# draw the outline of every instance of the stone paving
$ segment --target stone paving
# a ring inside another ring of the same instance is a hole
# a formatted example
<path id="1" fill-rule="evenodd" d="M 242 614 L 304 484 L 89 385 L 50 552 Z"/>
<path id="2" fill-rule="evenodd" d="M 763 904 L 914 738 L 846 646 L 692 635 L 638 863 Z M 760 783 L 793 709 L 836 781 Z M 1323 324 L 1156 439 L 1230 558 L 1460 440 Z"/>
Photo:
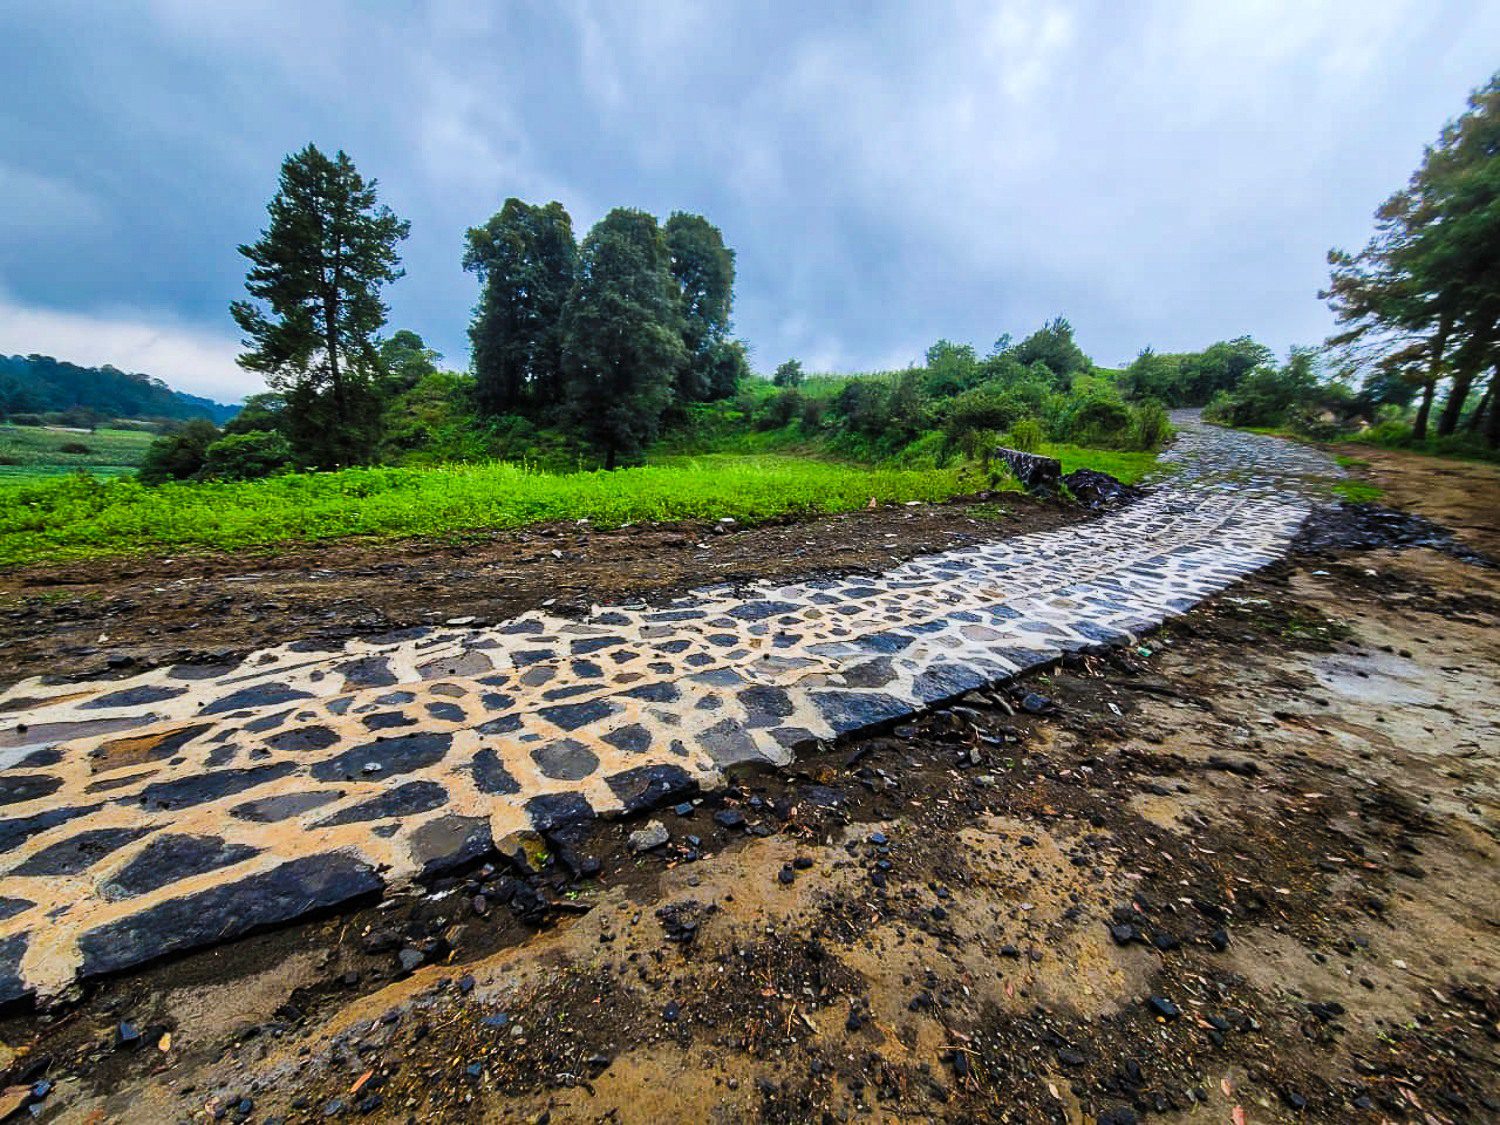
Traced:
<path id="1" fill-rule="evenodd" d="M 297 642 L 253 654 L 235 666 L 161 668 L 129 679 L 59 685 L 33 678 L 0 695 L 0 1000 L 57 994 L 74 982 L 406 884 L 470 861 L 526 831 L 552 832 L 597 817 L 626 815 L 721 786 L 726 771 L 745 764 L 786 765 L 800 746 L 883 722 L 1091 645 L 1109 643 L 1158 624 L 1278 557 L 1308 512 L 1308 499 L 1336 469 L 1317 451 L 1269 438 L 1213 429 L 1183 415 L 1170 473 L 1141 501 L 1081 526 L 920 557 L 880 575 L 696 591 L 667 605 L 598 607 L 581 621 L 532 612 L 492 627 L 418 628 L 326 648 Z"/>

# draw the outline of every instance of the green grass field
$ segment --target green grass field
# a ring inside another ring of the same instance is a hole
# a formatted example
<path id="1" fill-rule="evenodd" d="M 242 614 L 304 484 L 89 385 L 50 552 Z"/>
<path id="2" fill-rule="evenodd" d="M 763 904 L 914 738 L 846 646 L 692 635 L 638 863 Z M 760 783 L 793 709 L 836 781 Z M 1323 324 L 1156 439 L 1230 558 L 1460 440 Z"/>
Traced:
<path id="1" fill-rule="evenodd" d="M 101 476 L 115 476 L 135 471 L 155 435 L 147 432 L 101 428 L 91 433 L 49 428 L 0 424 L 0 481 L 49 477 L 66 474 L 82 469 Z M 64 452 L 64 446 L 79 445 L 87 448 L 87 453 Z"/>
<path id="2" fill-rule="evenodd" d="M 378 468 L 291 475 L 244 483 L 183 483 L 147 488 L 130 479 L 104 480 L 81 477 L 0 483 L 0 566 L 108 555 L 244 549 L 349 536 L 451 536 L 549 521 L 587 519 L 602 527 L 635 522 L 732 517 L 748 524 L 791 513 L 830 512 L 860 508 L 870 502 L 936 501 L 983 486 L 958 470 L 897 470 L 859 467 L 790 457 L 713 455 L 618 471 L 550 475 L 503 463 L 423 469 Z"/>

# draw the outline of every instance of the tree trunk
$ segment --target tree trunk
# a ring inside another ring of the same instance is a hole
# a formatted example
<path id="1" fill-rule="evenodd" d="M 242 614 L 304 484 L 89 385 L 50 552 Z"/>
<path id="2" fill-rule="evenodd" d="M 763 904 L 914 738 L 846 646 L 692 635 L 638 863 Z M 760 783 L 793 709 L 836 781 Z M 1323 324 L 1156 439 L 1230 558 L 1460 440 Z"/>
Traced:
<path id="1" fill-rule="evenodd" d="M 1494 409 L 1495 386 L 1496 378 L 1493 374 L 1476 408 L 1467 421 L 1465 427 L 1468 432 L 1478 434 L 1481 430 L 1481 425 L 1488 412 Z"/>
<path id="2" fill-rule="evenodd" d="M 1472 370 L 1455 373 L 1453 380 L 1453 385 L 1448 396 L 1438 422 L 1437 437 L 1449 437 L 1456 429 L 1473 382 L 1474 374 Z"/>
<path id="3" fill-rule="evenodd" d="M 1494 396 L 1495 383 L 1500 382 L 1500 365 L 1491 373 L 1491 399 L 1487 421 L 1485 428 L 1485 442 L 1491 449 L 1500 448 L 1500 399 Z"/>
<path id="4" fill-rule="evenodd" d="M 612 442 L 607 448 L 605 469 L 612 472 L 616 467 L 616 462 L 617 458 L 616 449 Z"/>
<path id="5" fill-rule="evenodd" d="M 1425 442 L 1427 436 L 1428 422 L 1435 395 L 1435 381 L 1429 381 L 1423 384 L 1421 402 L 1413 426 L 1413 439 L 1418 442 Z"/>

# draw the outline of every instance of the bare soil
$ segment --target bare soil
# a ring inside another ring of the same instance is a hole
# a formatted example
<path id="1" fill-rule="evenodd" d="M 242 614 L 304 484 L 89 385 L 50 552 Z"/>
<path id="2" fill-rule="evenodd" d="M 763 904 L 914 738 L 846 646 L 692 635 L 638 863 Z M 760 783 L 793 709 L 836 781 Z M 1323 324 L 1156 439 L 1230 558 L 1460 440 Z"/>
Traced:
<path id="1" fill-rule="evenodd" d="M 905 1119 L 1116 1122 L 1147 1120 L 1494 1121 L 1500 1115 L 1500 572 L 1432 550 L 1321 548 L 1288 558 L 1135 644 L 1064 663 L 922 717 L 801 759 L 792 771 L 738 778 L 738 786 L 681 811 L 658 813 L 672 841 L 640 856 L 627 845 L 639 823 L 600 824 L 586 836 L 537 842 L 519 864 L 495 863 L 412 897 L 237 941 L 92 987 L 72 1009 L 0 1020 L 10 1083 L 56 1082 L 39 1102 L 44 1120 L 831 1121 Z M 732 564 L 751 573 L 791 573 L 781 555 L 807 539 L 828 542 L 862 540 L 862 566 L 983 530 L 943 524 L 954 512 L 873 513 L 830 524 L 827 541 L 811 525 L 762 530 L 785 536 Z M 1500 483 L 1481 470 L 1454 486 L 1454 525 L 1500 505 Z M 1381 459 L 1388 497 L 1417 486 L 1432 461 Z M 445 616 L 480 612 L 472 595 L 427 603 Z M 1444 524 L 1450 511 L 1428 490 L 1423 515 Z M 661 581 L 688 580 L 661 548 Z M 600 873 L 576 877 L 581 857 L 594 856 Z M 424 963 L 407 972 L 399 955 L 416 950 Z"/>

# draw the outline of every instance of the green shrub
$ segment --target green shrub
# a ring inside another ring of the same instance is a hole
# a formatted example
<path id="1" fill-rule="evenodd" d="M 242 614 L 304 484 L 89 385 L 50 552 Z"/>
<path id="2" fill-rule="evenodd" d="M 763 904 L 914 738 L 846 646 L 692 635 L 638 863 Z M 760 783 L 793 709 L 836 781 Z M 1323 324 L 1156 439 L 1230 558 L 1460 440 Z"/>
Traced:
<path id="1" fill-rule="evenodd" d="M 82 455 L 89 455 L 94 451 L 84 443 L 73 441 L 61 443 L 58 447 L 58 451 L 63 454 Z"/>
<path id="2" fill-rule="evenodd" d="M 1149 399 L 1132 408 L 1134 437 L 1134 448 L 1141 450 L 1159 449 L 1171 439 L 1174 433 L 1167 412 L 1161 403 L 1153 399 Z"/>
<path id="3" fill-rule="evenodd" d="M 1025 452 L 1034 453 L 1039 450 L 1045 439 L 1045 434 L 1038 419 L 1028 417 L 1020 419 L 1011 427 L 1004 440 L 1004 444 L 1011 448 Z"/>
<path id="4" fill-rule="evenodd" d="M 209 445 L 206 450 L 200 475 L 205 478 L 228 480 L 252 480 L 267 476 L 290 466 L 293 458 L 292 448 L 280 433 L 265 431 L 250 431 L 225 436 Z"/>
<path id="5" fill-rule="evenodd" d="M 151 443 L 143 460 L 139 473 L 140 482 L 149 485 L 159 485 L 171 480 L 187 480 L 198 476 L 203 469 L 208 447 L 218 440 L 220 431 L 209 421 L 198 419 L 186 423 L 175 432 L 161 436 Z"/>

